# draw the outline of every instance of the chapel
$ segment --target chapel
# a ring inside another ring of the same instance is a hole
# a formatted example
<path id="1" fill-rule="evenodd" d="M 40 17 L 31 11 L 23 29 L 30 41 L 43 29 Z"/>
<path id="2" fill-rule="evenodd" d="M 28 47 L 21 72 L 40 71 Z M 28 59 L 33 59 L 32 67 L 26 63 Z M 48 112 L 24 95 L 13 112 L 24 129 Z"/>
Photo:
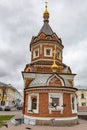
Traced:
<path id="1" fill-rule="evenodd" d="M 78 123 L 77 108 L 77 103 L 76 94 L 77 88 L 74 87 L 74 78 L 76 74 L 73 74 L 71 68 L 65 64 L 63 62 L 63 50 L 64 46 L 60 37 L 54 32 L 49 24 L 49 17 L 50 15 L 48 11 L 48 7 L 46 3 L 45 8 L 45 10 L 43 14 L 43 25 L 37 35 L 32 37 L 29 46 L 31 54 L 31 63 L 27 64 L 26 65 L 22 74 L 24 82 L 24 100 L 23 107 L 24 123 L 28 124 L 37 125 L 43 125 L 58 126 L 73 125 Z"/>

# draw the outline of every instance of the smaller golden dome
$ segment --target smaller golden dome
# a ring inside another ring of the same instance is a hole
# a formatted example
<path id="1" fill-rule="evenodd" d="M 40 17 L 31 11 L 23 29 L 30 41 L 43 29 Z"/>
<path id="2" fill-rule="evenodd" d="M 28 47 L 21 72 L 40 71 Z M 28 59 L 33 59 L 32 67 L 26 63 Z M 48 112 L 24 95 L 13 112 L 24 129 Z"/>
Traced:
<path id="1" fill-rule="evenodd" d="M 49 15 L 49 13 L 47 9 L 47 5 L 46 8 L 43 14 L 43 17 L 45 15 Z"/>
<path id="2" fill-rule="evenodd" d="M 57 71 L 58 67 L 56 63 L 54 63 L 51 67 L 52 71 L 55 72 Z"/>

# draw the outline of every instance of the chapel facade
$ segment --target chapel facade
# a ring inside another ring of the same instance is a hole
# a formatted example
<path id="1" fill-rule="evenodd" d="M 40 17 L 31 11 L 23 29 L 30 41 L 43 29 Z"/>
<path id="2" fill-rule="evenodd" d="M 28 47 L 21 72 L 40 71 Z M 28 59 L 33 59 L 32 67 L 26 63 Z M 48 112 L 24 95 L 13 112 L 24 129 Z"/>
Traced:
<path id="1" fill-rule="evenodd" d="M 51 28 L 49 24 L 49 13 L 46 4 L 45 9 L 45 10 L 43 14 L 43 25 L 39 32 L 37 36 L 33 36 L 30 43 L 31 59 L 31 63 L 27 64 L 22 74 L 24 82 L 24 102 L 23 106 L 24 122 L 27 124 L 47 125 L 61 126 L 68 125 L 77 124 L 78 121 L 77 110 L 76 92 L 77 90 L 74 86 L 74 78 L 76 74 L 73 74 L 70 67 L 63 63 L 63 51 L 64 45 L 63 47 L 62 41 L 58 36 Z"/>

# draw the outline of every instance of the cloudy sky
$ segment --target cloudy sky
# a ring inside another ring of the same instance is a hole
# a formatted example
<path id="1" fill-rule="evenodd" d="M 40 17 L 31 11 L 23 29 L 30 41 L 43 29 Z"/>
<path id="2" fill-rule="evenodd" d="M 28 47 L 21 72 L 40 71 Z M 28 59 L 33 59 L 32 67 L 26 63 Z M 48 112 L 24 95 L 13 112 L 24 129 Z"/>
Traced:
<path id="1" fill-rule="evenodd" d="M 23 90 L 23 81 L 21 72 L 24 68 L 26 64 L 30 63 L 31 59 L 30 58 L 30 53 L 29 46 L 32 36 L 33 36 L 37 35 L 43 24 L 43 13 L 45 4 L 43 3 L 47 0 L 0 0 L 0 82 L 5 82 L 3 83 L 11 84 L 20 91 Z M 73 73 L 76 73 L 77 75 L 75 79 L 75 85 L 82 86 L 87 86 L 87 0 L 48 0 L 48 9 L 50 13 L 50 21 L 49 23 L 54 32 L 56 32 L 57 35 L 62 38 L 63 43 L 64 47 L 63 54 L 63 62 L 69 66 L 71 67 Z"/>

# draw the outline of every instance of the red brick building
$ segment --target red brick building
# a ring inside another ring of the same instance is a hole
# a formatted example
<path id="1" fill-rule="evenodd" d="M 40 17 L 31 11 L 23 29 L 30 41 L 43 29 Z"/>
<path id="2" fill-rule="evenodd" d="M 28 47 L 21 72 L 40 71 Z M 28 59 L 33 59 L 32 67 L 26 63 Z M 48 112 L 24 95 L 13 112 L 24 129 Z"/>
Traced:
<path id="1" fill-rule="evenodd" d="M 62 40 L 54 33 L 49 24 L 49 13 L 47 9 L 47 5 L 44 13 L 43 14 L 44 23 L 40 31 L 37 36 L 33 36 L 30 43 L 31 59 L 31 63 L 27 64 L 23 72 L 22 73 L 24 81 L 24 103 L 23 110 L 24 118 L 24 122 L 28 124 L 52 125 L 59 126 L 75 124 L 76 124 L 78 119 L 77 114 L 76 94 L 75 93 L 77 89 L 75 88 L 74 87 L 74 80 L 75 74 L 73 74 L 69 66 L 65 65 L 63 62 L 63 54 L 62 52 L 64 47 L 62 43 Z"/>

